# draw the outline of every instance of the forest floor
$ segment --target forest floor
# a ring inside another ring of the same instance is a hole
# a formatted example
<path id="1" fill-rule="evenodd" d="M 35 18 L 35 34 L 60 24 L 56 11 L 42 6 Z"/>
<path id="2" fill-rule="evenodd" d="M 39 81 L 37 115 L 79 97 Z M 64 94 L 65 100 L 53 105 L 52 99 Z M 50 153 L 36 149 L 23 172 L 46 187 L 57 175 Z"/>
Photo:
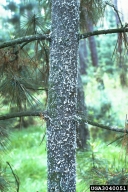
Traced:
<path id="1" fill-rule="evenodd" d="M 11 133 L 11 142 L 7 149 L 6 153 L 3 156 L 4 162 L 9 162 L 15 173 L 18 177 L 20 181 L 20 188 L 19 192 L 30 192 L 28 191 L 35 192 L 37 191 L 42 192 L 47 192 L 47 164 L 46 143 L 46 139 L 41 143 L 42 139 L 45 129 L 40 126 L 33 126 L 26 129 L 16 130 Z M 114 145 L 107 146 L 104 142 L 98 139 L 98 140 L 94 142 L 91 139 L 90 144 L 91 148 L 90 151 L 80 152 L 79 150 L 77 153 L 77 192 L 89 192 L 89 185 L 98 183 L 101 184 L 105 184 L 109 176 L 117 173 L 121 171 L 124 166 L 125 162 L 122 155 L 123 154 L 121 148 Z M 12 178 L 12 173 L 8 166 L 7 169 L 8 173 Z M 95 165 L 97 173 L 96 174 L 95 169 L 93 173 L 93 166 Z"/>

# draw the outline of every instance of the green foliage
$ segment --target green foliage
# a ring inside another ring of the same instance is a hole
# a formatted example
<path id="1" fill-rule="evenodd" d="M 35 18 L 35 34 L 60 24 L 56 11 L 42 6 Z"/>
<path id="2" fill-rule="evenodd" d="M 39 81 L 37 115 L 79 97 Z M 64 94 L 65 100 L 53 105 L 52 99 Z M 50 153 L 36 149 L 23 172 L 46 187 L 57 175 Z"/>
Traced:
<path id="1" fill-rule="evenodd" d="M 23 17 L 23 21 L 21 25 L 21 33 L 23 37 L 23 33 L 25 35 L 31 35 L 39 33 L 41 34 L 42 33 L 49 33 L 50 27 L 50 22 L 46 22 L 45 20 L 46 19 L 41 16 L 40 15 L 31 13 L 31 15 L 29 15 L 29 20 L 27 15 L 24 19 Z"/>
<path id="2" fill-rule="evenodd" d="M 127 106 L 128 104 L 126 97 L 127 99 L 127 92 L 125 88 L 122 89 L 120 85 L 120 79 L 118 75 L 118 71 L 112 75 L 103 71 L 103 70 L 99 68 L 96 70 L 88 71 L 88 77 L 83 75 L 82 79 L 84 84 L 85 95 L 85 99 L 88 111 L 88 119 L 96 122 L 99 123 L 113 127 L 124 127 L 125 118 L 127 113 L 127 110 L 125 106 Z M 115 140 L 117 136 L 115 132 L 111 132 L 107 130 L 92 126 L 90 126 L 91 136 L 92 134 L 93 139 L 101 138 L 104 141 L 109 142 Z"/>
<path id="3" fill-rule="evenodd" d="M 1 192 L 5 192 L 9 191 L 9 185 L 7 181 L 6 182 L 6 178 L 4 178 L 3 173 L 0 172 L 0 190 Z"/>
<path id="4" fill-rule="evenodd" d="M 6 152 L 3 157 L 5 162 L 6 161 L 10 162 L 13 166 L 15 172 L 20 180 L 20 192 L 29 191 L 46 191 L 47 185 L 47 167 L 46 148 L 46 144 L 45 139 L 41 144 L 41 141 L 45 132 L 45 125 L 43 128 L 38 126 L 29 127 L 28 129 L 15 130 L 12 134 L 11 139 L 11 144 L 7 154 Z M 116 184 L 119 184 L 120 180 L 124 178 L 126 182 L 127 181 L 126 177 L 128 173 L 128 163 L 125 157 L 125 153 L 121 148 L 113 145 L 108 146 L 99 139 L 94 141 L 96 142 L 90 141 L 90 150 L 83 152 L 77 151 L 77 192 L 89 192 L 89 184 L 108 184 L 116 182 Z M 120 154 L 124 156 L 124 158 L 120 158 Z"/>
<path id="5" fill-rule="evenodd" d="M 11 47 L 7 49 L 3 49 L 0 53 L 0 72 L 1 78 L 0 93 L 3 98 L 2 102 L 10 103 L 14 111 L 14 106 L 16 106 L 18 110 L 24 110 L 29 109 L 33 106 L 36 106 L 42 103 L 35 98 L 36 93 L 34 92 L 38 91 L 38 95 L 43 94 L 41 90 L 47 90 L 47 83 L 49 71 L 49 47 L 48 42 L 44 41 L 44 42 L 40 41 L 36 41 L 27 45 L 26 43 L 20 46 L 15 46 L 11 48 Z M 18 14 L 19 19 L 17 24 L 7 19 L 6 22 L 12 26 L 13 30 L 11 30 L 13 37 L 37 34 L 42 33 L 49 33 L 50 25 L 50 18 L 47 12 L 49 9 L 49 2 L 40 2 L 40 6 L 37 1 L 33 1 L 32 3 L 28 2 L 19 4 L 12 2 L 7 3 L 6 10 L 13 12 L 15 8 L 15 14 Z M 41 15 L 41 11 L 44 12 L 43 16 Z"/>
<path id="6" fill-rule="evenodd" d="M 24 130 L 25 129 L 20 130 L 16 130 L 12 133 L 11 140 L 11 144 L 8 153 L 4 154 L 3 159 L 4 157 L 4 161 L 6 161 L 10 162 L 13 166 L 15 172 L 19 178 L 20 182 L 20 192 L 29 191 L 33 191 L 33 190 L 37 191 L 39 190 L 46 191 L 47 182 L 46 169 L 46 148 L 45 139 L 42 144 L 41 141 L 45 132 L 45 127 L 41 128 L 43 127 L 35 126 L 37 127 L 32 127 L 28 129 Z"/>
<path id="7" fill-rule="evenodd" d="M 105 5 L 103 1 L 104 0 L 98 0 L 100 1 L 94 0 L 81 0 L 80 3 L 80 27 L 82 30 L 86 30 L 87 28 L 88 19 L 92 21 L 94 25 L 95 24 L 96 24 L 101 17 L 103 17 L 103 16 L 105 9 Z"/>
<path id="8" fill-rule="evenodd" d="M 84 158 L 85 162 L 84 160 L 80 165 L 80 167 L 78 164 L 78 179 L 80 186 L 81 186 L 83 182 L 82 190 L 80 191 L 87 191 L 85 190 L 89 191 L 89 186 L 92 185 L 101 185 L 105 184 L 107 175 L 105 174 L 107 174 L 106 169 L 108 169 L 104 166 L 103 166 L 106 161 L 102 159 L 103 160 L 94 159 L 94 161 L 97 160 L 97 163 L 95 163 L 95 166 L 91 165 L 90 162 L 90 161 L 86 161 L 85 158 L 89 158 L 91 160 L 87 154 L 82 157 L 81 155 L 81 158 Z M 84 166 L 88 164 L 89 164 L 89 166 Z M 86 169 L 84 168 L 83 170 L 83 167 L 86 167 Z M 79 192 L 79 187 L 78 190 Z M 92 160 L 91 162 L 92 164 Z"/>
<path id="9" fill-rule="evenodd" d="M 9 129 L 8 131 L 5 127 L 5 123 L 1 122 L 0 129 L 0 191 L 3 192 L 11 192 L 15 191 L 15 186 L 13 177 L 9 171 L 9 167 L 8 169 L 7 164 L 5 167 L 4 159 L 4 155 L 7 153 L 9 145 Z"/>
<path id="10" fill-rule="evenodd" d="M 7 146 L 7 143 L 9 139 L 8 136 L 9 138 L 9 130 L 7 130 L 4 126 L 4 122 L 2 126 L 2 122 L 1 121 L 0 130 L 0 151 L 4 149 L 5 147 L 5 143 Z"/>
<path id="11" fill-rule="evenodd" d="M 77 155 L 77 160 L 78 164 L 77 168 L 78 178 L 78 185 L 76 185 L 81 187 L 82 188 L 77 187 L 78 191 L 84 192 L 83 191 L 89 192 L 89 186 L 92 185 L 108 185 L 106 184 L 112 185 L 127 184 L 128 167 L 125 159 L 121 158 L 120 157 L 121 148 L 116 147 L 111 145 L 112 146 L 107 146 L 102 142 L 98 139 L 97 141 L 90 143 L 91 150 L 83 153 L 84 152 L 78 152 Z"/>
<path id="12" fill-rule="evenodd" d="M 0 93 L 5 102 L 6 100 L 6 102 L 11 104 L 11 112 L 14 111 L 15 107 L 14 109 L 15 105 L 17 108 L 17 112 L 19 109 L 19 111 L 27 109 L 28 105 L 29 107 L 38 105 L 37 106 L 41 103 L 33 94 L 34 91 L 38 89 L 38 84 L 35 84 L 35 83 L 31 77 L 31 81 L 25 81 L 30 77 L 24 78 L 20 77 L 15 75 L 11 76 L 11 73 L 7 78 L 3 79 L 2 83 L 0 87 Z"/>

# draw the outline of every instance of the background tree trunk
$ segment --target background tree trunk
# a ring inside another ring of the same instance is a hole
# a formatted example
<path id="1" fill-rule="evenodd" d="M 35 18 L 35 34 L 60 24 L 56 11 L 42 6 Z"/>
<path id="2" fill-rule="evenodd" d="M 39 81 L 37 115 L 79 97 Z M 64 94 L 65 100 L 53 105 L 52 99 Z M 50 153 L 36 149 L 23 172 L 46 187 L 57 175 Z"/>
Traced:
<path id="1" fill-rule="evenodd" d="M 79 63 L 80 67 L 79 65 L 80 69 L 80 74 L 83 74 L 81 75 L 88 73 L 86 72 L 88 60 L 87 56 L 88 58 L 88 55 L 86 43 L 86 39 L 83 40 L 80 40 L 79 43 Z"/>
<path id="2" fill-rule="evenodd" d="M 81 122 L 77 124 L 77 130 L 76 128 L 77 134 L 77 146 L 79 149 L 83 149 L 88 148 L 87 140 L 90 138 L 89 132 L 87 124 L 86 125 L 84 121 L 81 121 Z M 84 114 L 85 118 L 87 118 L 87 106 L 86 108 L 84 93 L 83 86 L 81 78 L 80 73 L 78 73 L 78 89 L 77 87 L 78 97 L 77 106 L 78 114 L 82 114 L 80 113 Z"/>
<path id="3" fill-rule="evenodd" d="M 92 36 L 88 38 L 90 50 L 91 55 L 92 63 L 93 66 L 96 67 L 98 66 L 98 56 L 96 46 L 96 41 L 94 36 Z M 86 16 L 86 19 L 87 29 L 89 32 L 93 32 L 93 24 L 90 18 L 88 17 L 90 16 Z"/>
<path id="4" fill-rule="evenodd" d="M 127 70 L 127 65 L 125 61 L 124 60 L 124 56 L 122 44 L 122 36 L 121 34 L 117 34 L 118 38 L 117 43 L 117 49 L 119 57 L 118 62 L 119 62 L 118 64 L 120 68 L 120 82 L 122 86 L 122 87 L 127 86 L 128 86 Z M 117 14 L 118 13 L 115 13 L 116 23 L 117 27 L 120 27 L 121 25 L 120 21 L 121 18 L 121 21 L 124 21 L 123 15 L 119 13 L 120 19 L 119 18 Z M 114 5 L 117 11 L 118 9 L 119 11 L 118 5 L 118 1 L 116 0 L 114 0 Z"/>
<path id="5" fill-rule="evenodd" d="M 83 85 L 81 78 L 81 74 L 84 75 L 86 74 L 87 75 L 86 69 L 87 69 L 88 58 L 87 57 L 88 55 L 86 43 L 86 39 L 79 41 L 79 66 L 78 79 L 77 92 L 78 96 L 77 107 L 78 113 L 84 113 L 87 118 L 87 107 L 86 107 L 84 94 Z M 87 144 L 87 139 L 89 139 L 89 135 L 88 126 L 83 122 L 81 122 L 77 124 L 76 132 L 77 132 L 76 138 L 77 140 L 77 147 L 82 150 L 88 147 Z"/>
<path id="6" fill-rule="evenodd" d="M 50 56 L 49 86 L 48 95 L 48 104 L 47 108 L 48 112 L 47 131 L 47 136 L 48 172 L 48 192 L 56 191 L 57 192 L 76 192 L 76 164 L 75 160 L 76 142 L 76 123 L 74 119 L 77 109 L 77 69 L 78 47 L 78 35 L 79 17 L 79 13 L 78 2 L 75 0 L 64 0 L 52 0 L 52 31 L 51 35 Z"/>
<path id="7" fill-rule="evenodd" d="M 118 47 L 118 51 L 120 55 L 122 52 L 122 47 L 120 46 L 119 45 L 121 45 L 121 38 L 120 34 L 117 34 L 118 38 L 118 45 L 119 43 Z M 117 27 L 120 27 L 121 24 L 119 18 L 117 14 L 117 12 L 115 12 L 116 23 Z M 118 4 L 117 0 L 114 0 L 114 5 L 116 9 L 117 11 L 118 9 Z M 121 60 L 120 62 L 120 67 L 121 65 Z M 120 13 L 120 15 L 121 15 L 121 14 Z"/>

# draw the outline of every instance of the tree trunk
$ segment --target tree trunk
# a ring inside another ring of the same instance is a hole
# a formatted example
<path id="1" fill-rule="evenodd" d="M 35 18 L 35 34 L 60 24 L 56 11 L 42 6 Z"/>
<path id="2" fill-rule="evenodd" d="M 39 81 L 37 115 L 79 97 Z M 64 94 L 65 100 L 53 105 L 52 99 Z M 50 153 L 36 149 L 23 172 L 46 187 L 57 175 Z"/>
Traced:
<path id="1" fill-rule="evenodd" d="M 98 65 L 98 56 L 97 52 L 96 45 L 95 37 L 93 36 L 92 36 L 88 38 L 89 42 L 90 51 L 91 53 L 92 65 L 95 67 L 99 66 Z M 89 17 L 87 16 L 86 15 L 87 28 L 89 32 L 93 32 L 93 24 Z"/>
<path id="2" fill-rule="evenodd" d="M 82 149 L 87 149 L 88 147 L 87 141 L 90 137 L 89 133 L 88 126 L 84 121 L 81 121 L 81 122 L 77 124 L 77 129 L 76 127 L 77 135 L 77 146 L 78 148 L 84 150 Z M 78 73 L 78 86 L 77 90 L 78 94 L 77 109 L 79 114 L 82 114 L 80 113 L 84 114 L 85 118 L 87 118 L 87 106 L 86 108 L 84 93 L 83 86 L 81 78 L 80 73 Z"/>
<path id="3" fill-rule="evenodd" d="M 122 52 L 121 41 L 122 41 L 121 36 L 121 34 L 117 34 L 118 38 L 118 45 L 117 43 L 118 48 L 117 46 L 119 54 L 123 53 Z M 121 24 L 118 16 L 116 12 L 115 14 L 116 22 L 117 27 L 119 27 Z M 118 9 L 118 4 L 117 0 L 114 0 L 114 5 L 116 9 L 117 11 Z M 121 54 L 120 56 L 120 67 L 121 65 Z"/>
<path id="4" fill-rule="evenodd" d="M 74 115 L 76 115 L 77 107 L 77 70 L 78 48 L 78 37 L 79 15 L 79 8 L 77 0 L 52 0 L 52 28 L 50 50 L 50 62 L 49 81 L 48 100 L 48 104 L 47 108 L 48 112 L 47 131 L 47 150 L 48 178 L 48 192 L 76 192 L 76 164 L 75 160 L 76 142 L 76 123 L 74 119 Z"/>
<path id="5" fill-rule="evenodd" d="M 82 40 L 80 40 L 79 43 L 79 60 L 80 74 L 83 74 L 81 75 L 86 74 L 88 73 L 86 71 L 87 67 L 88 59 L 88 55 L 86 43 L 86 39 Z"/>

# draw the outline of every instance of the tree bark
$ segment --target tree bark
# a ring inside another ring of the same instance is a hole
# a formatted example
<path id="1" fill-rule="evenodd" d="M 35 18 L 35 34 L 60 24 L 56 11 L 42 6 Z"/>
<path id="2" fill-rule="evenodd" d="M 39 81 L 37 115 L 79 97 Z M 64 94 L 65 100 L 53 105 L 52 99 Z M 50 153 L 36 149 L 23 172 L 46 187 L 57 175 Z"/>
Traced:
<path id="1" fill-rule="evenodd" d="M 77 70 L 78 48 L 78 37 L 79 15 L 78 1 L 74 0 L 56 0 L 52 0 L 52 25 L 50 51 L 50 64 L 49 79 L 48 100 L 48 104 L 47 108 L 49 119 L 47 122 L 47 147 L 48 181 L 48 192 L 76 192 L 76 159 L 75 155 L 76 147 L 76 121 L 74 120 L 74 116 L 77 110 Z"/>
<path id="2" fill-rule="evenodd" d="M 96 41 L 94 36 L 91 36 L 88 38 L 90 50 L 91 54 L 92 64 L 95 68 L 96 67 L 98 66 L 98 56 L 96 46 Z M 87 16 L 86 15 L 87 19 L 86 18 L 87 24 L 86 22 L 88 30 L 88 31 L 92 32 L 93 30 L 93 24 L 89 17 Z"/>
<path id="3" fill-rule="evenodd" d="M 88 126 L 85 122 L 81 120 L 82 121 L 78 122 L 76 130 L 77 132 L 76 139 L 77 137 L 77 146 L 79 149 L 83 149 L 82 150 L 86 148 L 87 150 L 88 146 L 87 141 L 90 137 L 89 133 Z M 77 106 L 78 114 L 82 114 L 81 113 L 85 115 L 85 119 L 87 116 L 87 106 L 86 108 L 84 93 L 83 86 L 81 78 L 80 73 L 78 73 L 78 87 L 77 85 L 78 89 L 77 87 L 78 97 Z"/>
<path id="4" fill-rule="evenodd" d="M 86 69 L 87 69 L 88 57 L 87 47 L 86 44 L 86 40 L 84 39 L 85 40 L 80 40 L 79 43 L 79 60 L 80 74 L 83 74 L 81 75 L 86 74 L 87 74 Z"/>

